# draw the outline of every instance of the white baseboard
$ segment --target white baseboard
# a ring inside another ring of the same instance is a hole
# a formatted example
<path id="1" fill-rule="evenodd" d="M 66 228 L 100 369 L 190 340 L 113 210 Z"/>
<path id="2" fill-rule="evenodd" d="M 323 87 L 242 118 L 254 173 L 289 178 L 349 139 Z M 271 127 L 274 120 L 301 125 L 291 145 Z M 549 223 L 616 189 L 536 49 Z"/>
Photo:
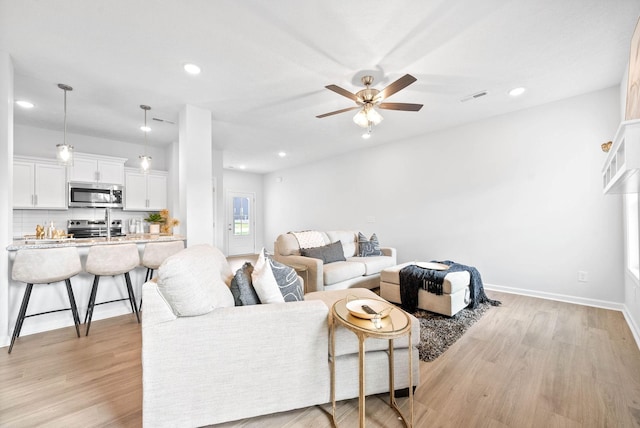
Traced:
<path id="1" fill-rule="evenodd" d="M 628 312 L 626 306 L 622 303 L 593 299 L 565 295 L 531 290 L 508 287 L 492 284 L 484 284 L 485 290 L 490 290 L 507 293 L 527 296 L 587 306 L 600 308 L 621 311 L 631 331 L 637 345 L 640 350 L 640 329 Z"/>
<path id="2" fill-rule="evenodd" d="M 623 311 L 622 311 L 626 321 L 629 326 L 630 329 L 639 348 L 640 350 L 640 329 L 631 316 L 625 304 Z"/>

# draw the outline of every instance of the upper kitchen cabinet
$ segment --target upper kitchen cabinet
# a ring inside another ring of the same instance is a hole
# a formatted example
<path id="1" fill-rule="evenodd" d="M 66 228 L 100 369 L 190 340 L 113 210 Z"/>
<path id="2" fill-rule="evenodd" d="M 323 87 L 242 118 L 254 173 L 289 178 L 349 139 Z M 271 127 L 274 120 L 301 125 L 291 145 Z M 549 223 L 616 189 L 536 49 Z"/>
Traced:
<path id="1" fill-rule="evenodd" d="M 151 171 L 146 174 L 140 172 L 134 169 L 125 169 L 125 198 L 124 209 L 138 211 L 149 210 L 158 211 L 167 207 L 167 173 L 162 171 Z"/>
<path id="2" fill-rule="evenodd" d="M 68 168 L 68 177 L 69 181 L 78 182 L 95 182 L 124 185 L 124 165 L 127 159 L 125 158 L 120 158 L 80 153 L 74 153 L 74 165 Z"/>
<path id="3" fill-rule="evenodd" d="M 58 164 L 54 161 L 45 159 L 22 157 L 15 156 L 13 166 L 13 209 L 68 209 L 67 196 L 66 173 L 65 167 Z"/>

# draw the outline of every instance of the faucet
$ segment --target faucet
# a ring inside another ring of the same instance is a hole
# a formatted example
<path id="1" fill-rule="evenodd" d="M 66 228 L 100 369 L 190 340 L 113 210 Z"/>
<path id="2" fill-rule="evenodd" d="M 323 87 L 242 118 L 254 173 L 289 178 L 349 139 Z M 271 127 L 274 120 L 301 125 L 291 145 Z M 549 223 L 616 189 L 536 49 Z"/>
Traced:
<path id="1" fill-rule="evenodd" d="M 106 230 L 107 233 L 106 238 L 107 241 L 110 241 L 111 237 L 111 217 L 110 208 L 106 206 L 105 210 L 105 214 Z"/>

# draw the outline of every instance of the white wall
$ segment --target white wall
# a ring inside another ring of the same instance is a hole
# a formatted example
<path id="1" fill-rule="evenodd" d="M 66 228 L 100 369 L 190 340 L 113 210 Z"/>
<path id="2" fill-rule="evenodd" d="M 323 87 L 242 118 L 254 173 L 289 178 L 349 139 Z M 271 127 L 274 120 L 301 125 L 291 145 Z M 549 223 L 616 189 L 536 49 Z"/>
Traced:
<path id="1" fill-rule="evenodd" d="M 223 179 L 223 183 L 225 195 L 227 191 L 254 193 L 256 198 L 255 208 L 256 224 L 256 252 L 260 251 L 261 248 L 266 247 L 271 250 L 273 246 L 273 240 L 269 241 L 265 246 L 264 203 L 263 180 L 263 175 L 244 172 L 231 170 L 224 170 Z M 224 205 L 218 207 L 219 211 L 223 212 L 225 224 L 231 222 L 227 217 L 226 196 L 225 196 Z M 227 249 L 227 237 L 225 233 L 224 242 L 224 248 Z M 224 231 L 228 230 L 225 226 Z"/>
<path id="2" fill-rule="evenodd" d="M 505 115 L 409 140 L 374 147 L 338 158 L 264 175 L 265 241 L 271 244 L 278 234 L 300 229 L 356 229 L 368 234 L 376 232 L 382 244 L 397 247 L 399 261 L 449 259 L 479 268 L 486 284 L 546 295 L 562 295 L 607 302 L 623 302 L 622 221 L 620 196 L 603 196 L 600 173 L 605 157 L 599 145 L 612 138 L 619 123 L 619 91 L 617 87 Z M 578 270 L 588 271 L 588 283 L 577 282 Z M 394 126 L 386 122 L 379 126 Z"/>

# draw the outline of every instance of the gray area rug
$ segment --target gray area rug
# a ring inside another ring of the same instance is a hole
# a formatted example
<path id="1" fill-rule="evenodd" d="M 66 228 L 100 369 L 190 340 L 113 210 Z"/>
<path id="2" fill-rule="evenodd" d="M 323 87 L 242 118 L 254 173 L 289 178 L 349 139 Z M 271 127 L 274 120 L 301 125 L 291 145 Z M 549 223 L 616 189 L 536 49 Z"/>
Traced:
<path id="1" fill-rule="evenodd" d="M 476 310 L 464 308 L 454 316 L 450 317 L 422 310 L 418 310 L 414 315 L 420 322 L 420 332 L 421 340 L 418 347 L 420 360 L 428 362 L 433 361 L 458 339 L 464 334 L 467 329 L 483 316 L 486 311 L 492 306 L 488 303 L 481 303 Z"/>

